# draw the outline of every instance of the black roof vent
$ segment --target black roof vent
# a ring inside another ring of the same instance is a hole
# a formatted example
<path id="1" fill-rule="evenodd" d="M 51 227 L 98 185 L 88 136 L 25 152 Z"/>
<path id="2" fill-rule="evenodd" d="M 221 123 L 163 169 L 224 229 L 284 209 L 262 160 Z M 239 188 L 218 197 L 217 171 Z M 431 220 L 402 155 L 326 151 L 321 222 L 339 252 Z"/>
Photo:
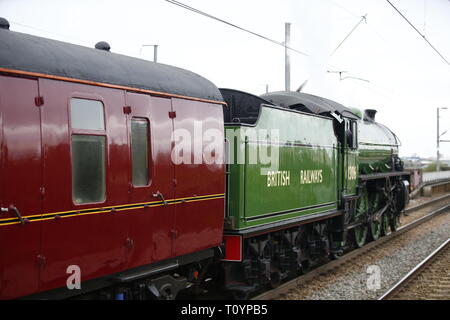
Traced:
<path id="1" fill-rule="evenodd" d="M 375 116 L 377 112 L 377 110 L 371 109 L 368 109 L 364 110 L 364 121 L 375 122 Z"/>
<path id="2" fill-rule="evenodd" d="M 111 48 L 110 49 L 110 45 L 107 42 L 103 41 L 99 41 L 101 42 L 96 43 L 95 48 L 100 50 L 107 51 L 109 52 Z"/>
<path id="3" fill-rule="evenodd" d="M 0 29 L 4 29 L 9 30 L 10 26 L 9 21 L 4 18 L 0 17 Z"/>

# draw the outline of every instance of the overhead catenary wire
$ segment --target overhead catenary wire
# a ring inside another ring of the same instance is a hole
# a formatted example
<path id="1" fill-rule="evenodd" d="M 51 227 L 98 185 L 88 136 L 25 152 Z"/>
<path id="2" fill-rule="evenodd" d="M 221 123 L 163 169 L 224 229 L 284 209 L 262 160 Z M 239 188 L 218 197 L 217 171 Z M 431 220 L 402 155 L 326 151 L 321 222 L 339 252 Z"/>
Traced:
<path id="1" fill-rule="evenodd" d="M 265 36 L 249 30 L 232 23 L 211 15 L 198 9 L 192 7 L 178 1 L 174 0 L 163 0 L 180 7 L 201 15 L 220 22 L 228 25 L 235 28 L 261 38 L 288 49 L 307 57 L 310 57 L 310 55 L 306 53 L 286 45 L 284 42 L 280 42 L 272 39 Z M 328 67 L 335 70 L 341 69 L 330 64 L 327 64 Z M 315 64 L 314 62 L 311 63 Z"/>
<path id="2" fill-rule="evenodd" d="M 350 36 L 358 27 L 363 21 L 367 23 L 367 14 L 363 15 L 360 20 L 354 27 L 346 36 L 332 52 L 330 55 L 330 57 L 334 55 L 334 54 L 342 45 Z"/>
<path id="3" fill-rule="evenodd" d="M 387 98 L 392 99 L 395 97 L 400 98 L 401 96 L 400 94 L 392 90 L 392 88 L 387 88 L 383 86 L 372 81 L 366 82 L 368 86 L 364 87 L 372 91 L 378 95 L 383 96 Z M 392 46 L 397 44 L 390 40 L 387 40 L 384 36 L 379 33 L 377 29 L 373 28 L 370 23 L 366 23 L 365 28 L 371 32 L 373 36 L 377 37 L 387 45 Z M 360 19 L 362 16 L 355 13 L 351 11 L 345 7 L 332 0 L 329 1 L 338 8 L 345 12 L 352 17 Z M 333 67 L 334 70 L 328 70 L 328 73 L 338 73 L 341 71 L 338 67 Z M 359 85 L 362 83 L 360 82 L 353 82 Z"/>
<path id="4" fill-rule="evenodd" d="M 41 32 L 49 34 L 57 37 L 61 39 L 70 39 L 74 40 L 78 43 L 86 45 L 90 45 L 89 44 L 86 40 L 84 40 L 77 38 L 72 37 L 74 36 L 69 36 L 65 34 L 58 33 L 37 27 L 22 23 L 13 20 L 9 20 L 12 24 L 17 25 L 24 28 L 35 30 L 41 33 Z"/>
<path id="5" fill-rule="evenodd" d="M 265 36 L 242 27 L 214 16 L 202 11 L 189 6 L 178 1 L 172 0 L 165 0 L 165 1 L 196 13 L 209 18 L 215 20 L 256 36 L 293 51 L 307 57 L 310 57 L 310 55 L 304 52 L 298 50 L 290 46 L 286 46 L 284 42 L 277 41 Z M 19 25 L 23 27 L 28 28 L 58 36 L 58 37 L 71 38 L 80 44 L 82 43 L 88 46 L 86 40 L 82 40 L 58 33 L 57 33 L 40 28 L 21 23 L 15 21 L 11 21 L 15 24 Z M 340 70 L 341 68 L 332 65 L 327 63 L 326 65 L 332 70 Z M 313 60 L 311 63 L 316 64 Z"/>
<path id="6" fill-rule="evenodd" d="M 92 47 L 92 43 L 88 41 L 85 39 L 83 40 L 79 38 L 76 38 L 71 35 L 70 36 L 66 34 L 58 33 L 44 29 L 39 27 L 33 26 L 12 20 L 8 20 L 14 25 L 16 25 L 25 28 L 38 31 L 32 34 L 39 36 L 43 36 L 42 33 L 44 33 L 52 36 L 51 38 L 53 39 L 67 42 L 67 38 L 68 39 L 72 40 L 74 44 L 76 44 L 88 47 Z M 128 54 L 132 56 L 137 58 L 141 58 L 141 48 L 139 51 L 135 50 L 133 50 L 129 53 Z M 57 37 L 52 37 L 55 36 Z"/>
<path id="7" fill-rule="evenodd" d="M 431 44 L 431 43 L 426 37 L 426 36 L 419 31 L 406 17 L 398 8 L 394 6 L 390 0 L 386 0 L 390 6 L 392 6 L 397 13 L 417 32 L 426 42 L 442 59 L 446 64 L 450 66 L 450 62 L 439 52 L 435 46 Z"/>
<path id="8" fill-rule="evenodd" d="M 165 0 L 165 1 L 183 8 L 201 15 L 220 22 L 248 33 L 281 46 L 299 54 L 309 57 L 309 54 L 306 53 L 286 45 L 285 43 L 274 40 L 268 37 L 255 32 L 245 28 L 239 26 L 235 24 L 217 17 L 200 10 L 187 5 L 178 1 L 172 0 Z"/>
<path id="9" fill-rule="evenodd" d="M 389 41 L 383 36 L 374 28 L 366 21 L 366 26 L 373 35 L 377 36 L 377 37 L 388 45 L 390 46 L 395 43 L 391 42 L 393 41 Z M 352 12 L 345 7 L 339 4 L 334 1 L 330 0 L 330 2 L 338 8 L 355 18 L 361 19 L 360 18 L 363 16 L 359 15 L 358 15 Z"/>
<path id="10" fill-rule="evenodd" d="M 336 2 L 332 0 L 329 0 L 330 3 L 337 7 L 346 12 L 350 15 L 356 18 L 360 18 L 360 16 L 351 11 L 345 7 Z"/>

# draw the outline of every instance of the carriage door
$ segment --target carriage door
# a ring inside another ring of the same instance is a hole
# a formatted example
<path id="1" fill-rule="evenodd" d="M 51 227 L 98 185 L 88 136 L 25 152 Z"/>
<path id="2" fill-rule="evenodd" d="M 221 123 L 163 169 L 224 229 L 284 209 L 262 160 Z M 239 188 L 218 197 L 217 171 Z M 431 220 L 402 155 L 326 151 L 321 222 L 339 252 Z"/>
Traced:
<path id="1" fill-rule="evenodd" d="M 138 205 L 129 216 L 128 222 L 129 228 L 129 233 L 128 237 L 133 244 L 133 248 L 128 258 L 128 268 L 146 264 L 172 257 L 172 232 L 174 225 L 174 208 L 169 201 L 174 198 L 174 168 L 171 159 L 171 136 L 173 128 L 169 113 L 171 109 L 171 99 L 154 97 L 147 95 L 127 92 L 126 97 L 127 113 L 128 138 L 130 149 L 130 162 L 129 203 Z"/>
<path id="2" fill-rule="evenodd" d="M 38 258 L 40 246 L 41 223 L 39 220 L 41 212 L 41 196 L 42 176 L 41 153 L 40 110 L 36 105 L 35 98 L 39 96 L 37 80 L 0 76 L 0 207 L 0 299 L 9 299 L 35 292 L 38 287 Z M 21 221 L 20 217 L 26 218 L 29 222 Z"/>
<path id="3" fill-rule="evenodd" d="M 172 98 L 174 129 L 174 140 L 175 144 L 174 153 L 176 155 L 175 168 L 176 199 L 180 199 L 175 206 L 176 221 L 174 250 L 176 255 L 182 255 L 219 245 L 222 239 L 224 208 L 224 167 L 223 160 L 224 136 L 223 115 L 222 106 L 213 104 Z"/>
<path id="4" fill-rule="evenodd" d="M 39 79 L 40 92 L 44 100 L 41 111 L 44 168 L 43 177 L 45 192 L 43 199 L 43 210 L 46 220 L 42 222 L 42 254 L 45 258 L 45 264 L 41 271 L 40 277 L 42 290 L 58 287 L 65 287 L 69 271 L 75 266 L 80 269 L 81 282 L 122 270 L 126 259 L 126 230 L 123 226 L 125 215 L 106 209 L 126 204 L 128 199 L 128 177 L 126 170 L 128 165 L 126 124 L 122 108 L 125 104 L 124 91 L 67 82 Z"/>

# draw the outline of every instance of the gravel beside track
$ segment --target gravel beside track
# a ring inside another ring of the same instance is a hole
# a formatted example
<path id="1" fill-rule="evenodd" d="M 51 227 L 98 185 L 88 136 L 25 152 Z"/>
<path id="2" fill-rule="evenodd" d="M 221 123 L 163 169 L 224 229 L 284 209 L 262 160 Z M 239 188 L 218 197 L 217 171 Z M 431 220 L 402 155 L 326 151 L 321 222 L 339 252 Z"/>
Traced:
<path id="1" fill-rule="evenodd" d="M 382 298 L 386 300 L 425 300 L 429 299 L 438 300 L 450 300 L 450 237 L 446 242 L 422 262 L 414 269 Z"/>
<path id="2" fill-rule="evenodd" d="M 348 300 L 352 299 L 363 300 L 377 299 L 431 253 L 450 236 L 450 213 L 446 212 L 440 215 L 378 247 L 374 248 L 363 255 L 349 261 L 338 267 L 332 272 L 321 275 L 281 296 L 281 300 L 298 300 L 302 299 L 313 300 Z M 447 199 L 432 206 L 421 209 L 411 214 L 407 217 L 402 217 L 402 224 L 406 224 L 404 220 L 417 219 L 446 203 L 450 203 Z M 379 283 L 374 282 L 374 274 L 378 269 L 380 277 Z"/>
<path id="3" fill-rule="evenodd" d="M 450 194 L 446 193 L 444 194 L 440 193 L 442 194 L 437 194 L 432 197 L 421 197 L 417 199 L 411 200 L 405 213 L 401 218 L 401 224 L 404 225 L 409 223 L 424 216 L 424 215 L 428 214 L 429 210 L 414 210 L 415 207 L 421 206 L 425 205 L 431 201 L 436 201 L 435 204 L 425 207 L 430 208 L 437 208 L 450 202 Z M 408 212 L 413 208 L 414 212 Z"/>

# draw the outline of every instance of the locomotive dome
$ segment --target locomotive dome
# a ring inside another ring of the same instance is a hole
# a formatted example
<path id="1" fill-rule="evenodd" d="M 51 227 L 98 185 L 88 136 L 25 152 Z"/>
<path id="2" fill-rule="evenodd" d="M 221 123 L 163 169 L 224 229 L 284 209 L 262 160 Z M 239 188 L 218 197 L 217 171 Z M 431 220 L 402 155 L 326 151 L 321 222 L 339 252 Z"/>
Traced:
<path id="1" fill-rule="evenodd" d="M 208 80 L 190 71 L 167 65 L 148 61 L 119 54 L 112 53 L 106 50 L 90 48 L 31 35 L 10 31 L 8 27 L 0 28 L 0 42 L 2 46 L 0 52 L 0 71 L 6 73 L 22 72 L 27 73 L 34 73 L 38 76 L 54 76 L 66 78 L 61 80 L 79 80 L 106 84 L 146 90 L 162 93 L 223 102 L 222 97 L 216 86 Z M 2 25 L 8 25 L 4 21 Z"/>
<path id="2" fill-rule="evenodd" d="M 352 107 L 354 108 L 351 108 L 353 114 L 354 114 L 360 118 L 361 120 L 362 118 L 362 111 L 358 108 Z"/>

